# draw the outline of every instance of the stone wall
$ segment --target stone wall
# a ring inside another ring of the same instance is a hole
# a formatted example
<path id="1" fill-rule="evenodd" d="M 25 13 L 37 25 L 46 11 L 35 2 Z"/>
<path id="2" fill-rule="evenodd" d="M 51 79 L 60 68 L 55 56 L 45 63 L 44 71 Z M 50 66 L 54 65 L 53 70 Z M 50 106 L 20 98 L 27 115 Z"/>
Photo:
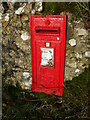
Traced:
<path id="1" fill-rule="evenodd" d="M 73 20 L 72 15 L 73 14 L 67 13 L 66 13 L 68 17 L 67 28 L 67 33 L 66 48 L 66 56 L 65 71 L 65 80 L 73 80 L 71 79 L 77 76 L 84 71 L 85 67 L 88 67 L 88 58 L 90 58 L 90 50 L 89 52 L 90 45 L 88 43 L 88 29 L 87 31 L 84 27 L 84 24 L 82 19 L 80 19 L 77 21 Z"/>
<path id="2" fill-rule="evenodd" d="M 2 45 L 2 54 L 3 60 L 2 58 L 3 76 L 3 82 L 5 82 L 7 84 L 11 84 L 16 85 L 17 82 L 19 82 L 22 87 L 22 88 L 29 89 L 32 81 L 31 64 L 31 54 L 30 35 L 30 20 L 29 18 L 30 14 L 41 14 L 43 7 L 41 2 L 31 3 L 12 3 L 8 2 L 10 3 L 0 3 L 0 8 L 2 8 L 2 12 L 0 14 L 0 18 L 2 21 L 2 35 L 3 40 Z M 81 19 L 77 21 L 73 20 L 72 15 L 71 13 L 66 13 L 67 17 L 68 17 L 67 26 L 67 31 L 66 48 L 66 52 L 65 71 L 65 80 L 71 80 L 75 77 L 77 76 L 84 71 L 85 67 L 88 67 L 88 56 L 90 59 L 90 53 L 89 49 L 90 47 L 88 44 L 88 31 L 84 28 L 84 24 L 82 20 L 83 19 Z"/>
<path id="3" fill-rule="evenodd" d="M 2 54 L 3 58 L 3 81 L 7 84 L 11 84 L 16 85 L 17 81 L 18 82 L 20 83 L 22 87 L 27 89 L 31 83 L 31 79 L 30 79 L 32 74 L 31 73 L 31 54 L 30 37 L 30 14 L 40 14 L 40 13 L 42 10 L 42 4 L 41 2 L 31 3 L 12 3 L 8 2 L 8 3 L 1 4 L 3 12 L 3 13 L 0 14 L 2 16 L 0 16 L 2 20 L 3 38 L 2 46 L 3 48 Z"/>

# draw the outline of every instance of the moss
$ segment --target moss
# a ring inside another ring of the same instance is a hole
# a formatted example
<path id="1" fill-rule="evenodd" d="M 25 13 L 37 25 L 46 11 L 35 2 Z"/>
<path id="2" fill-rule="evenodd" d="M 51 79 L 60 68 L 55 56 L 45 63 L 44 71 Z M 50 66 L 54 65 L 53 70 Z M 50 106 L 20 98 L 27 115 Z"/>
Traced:
<path id="1" fill-rule="evenodd" d="M 79 4 L 75 2 L 46 2 L 44 5 L 44 9 L 43 13 L 44 15 L 49 14 L 55 15 L 53 14 L 58 15 L 60 15 L 61 12 L 69 12 L 73 14 L 74 19 L 82 18 L 88 21 L 89 15 L 88 3 L 84 3 L 84 2 Z"/>
<path id="2" fill-rule="evenodd" d="M 67 12 L 67 11 L 70 11 L 70 12 L 76 12 L 74 10 L 76 8 L 76 4 L 75 3 L 71 3 L 71 4 L 70 3 L 60 3 L 60 2 L 56 2 L 56 3 L 48 2 L 48 3 L 46 3 L 46 5 L 45 5 L 45 11 L 44 12 L 48 14 L 60 14 L 60 12 L 64 12 L 64 11 Z M 70 4 L 70 5 L 69 5 Z"/>

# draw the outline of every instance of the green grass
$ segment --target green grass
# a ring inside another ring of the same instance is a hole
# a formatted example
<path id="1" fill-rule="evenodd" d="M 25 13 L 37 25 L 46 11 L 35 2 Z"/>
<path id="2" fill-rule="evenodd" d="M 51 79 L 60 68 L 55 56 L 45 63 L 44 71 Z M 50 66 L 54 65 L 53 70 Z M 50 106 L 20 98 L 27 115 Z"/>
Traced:
<path id="1" fill-rule="evenodd" d="M 59 97 L 52 95 L 47 95 L 43 93 L 33 93 L 29 91 L 22 90 L 18 84 L 17 85 L 16 87 L 12 86 L 8 86 L 3 89 L 3 120 L 47 120 L 45 119 L 52 120 L 58 120 L 56 119 L 62 120 L 66 119 L 67 120 L 73 120 L 80 119 L 82 120 L 87 118 L 88 116 L 88 101 L 89 81 L 90 77 L 89 70 L 90 72 L 90 67 L 86 69 L 85 70 L 80 76 L 73 79 L 72 81 L 64 82 L 64 90 L 63 97 Z"/>

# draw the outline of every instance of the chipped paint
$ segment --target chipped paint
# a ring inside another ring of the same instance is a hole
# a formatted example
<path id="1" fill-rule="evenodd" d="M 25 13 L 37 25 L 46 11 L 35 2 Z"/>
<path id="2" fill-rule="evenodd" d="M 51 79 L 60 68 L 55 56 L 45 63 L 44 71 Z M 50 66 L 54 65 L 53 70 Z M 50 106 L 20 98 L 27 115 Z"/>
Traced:
<path id="1" fill-rule="evenodd" d="M 69 42 L 70 45 L 72 46 L 76 46 L 76 40 L 74 39 L 70 39 Z"/>
<path id="2" fill-rule="evenodd" d="M 9 13 L 7 13 L 7 15 L 5 17 L 5 21 L 9 21 Z"/>
<path id="3" fill-rule="evenodd" d="M 19 15 L 23 13 L 24 12 L 24 8 L 25 6 L 19 8 L 17 8 L 19 9 L 15 11 L 15 14 Z"/>
<path id="4" fill-rule="evenodd" d="M 26 32 L 22 34 L 21 37 L 24 41 L 28 40 L 29 38 L 28 34 L 26 33 L 28 32 Z"/>
<path id="5" fill-rule="evenodd" d="M 76 73 L 80 72 L 80 70 L 78 69 L 76 69 L 75 72 Z"/>
<path id="6" fill-rule="evenodd" d="M 2 13 L 0 13 L 0 21 L 2 18 Z"/>

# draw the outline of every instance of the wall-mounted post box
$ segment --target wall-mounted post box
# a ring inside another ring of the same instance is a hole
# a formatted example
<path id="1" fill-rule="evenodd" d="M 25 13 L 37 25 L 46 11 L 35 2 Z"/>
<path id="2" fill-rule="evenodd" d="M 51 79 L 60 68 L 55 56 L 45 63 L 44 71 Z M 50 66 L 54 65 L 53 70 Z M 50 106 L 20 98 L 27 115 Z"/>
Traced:
<path id="1" fill-rule="evenodd" d="M 55 95 L 62 96 L 63 92 L 63 88 L 64 70 L 65 50 L 65 43 L 66 25 L 66 16 L 54 15 L 41 16 L 39 15 L 33 15 L 35 16 L 30 16 L 30 23 L 31 41 L 31 51 L 32 69 L 32 91 L 35 92 L 43 92 L 49 94 L 54 93 Z"/>

